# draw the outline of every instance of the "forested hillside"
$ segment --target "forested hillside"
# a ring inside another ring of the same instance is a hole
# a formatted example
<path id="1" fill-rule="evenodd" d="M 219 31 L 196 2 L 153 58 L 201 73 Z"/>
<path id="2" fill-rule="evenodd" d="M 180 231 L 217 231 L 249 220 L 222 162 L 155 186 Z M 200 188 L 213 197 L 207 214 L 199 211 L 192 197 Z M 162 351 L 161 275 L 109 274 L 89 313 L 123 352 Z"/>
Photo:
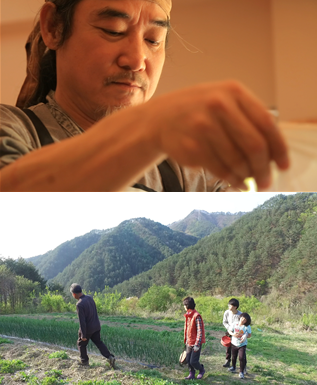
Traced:
<path id="1" fill-rule="evenodd" d="M 86 291 L 101 291 L 107 286 L 111 287 L 138 274 L 151 268 L 157 263 L 168 257 L 181 251 L 185 248 L 194 244 L 198 241 L 198 238 L 179 232 L 175 232 L 169 228 L 151 220 L 143 218 L 138 218 L 125 221 L 108 233 L 102 236 L 99 241 L 88 248 L 59 274 L 53 280 L 67 289 L 73 281 L 79 283 L 84 287 Z"/>
<path id="2" fill-rule="evenodd" d="M 184 233 L 195 236 L 199 238 L 202 238 L 211 234 L 219 231 L 235 222 L 238 219 L 245 214 L 244 212 L 234 213 L 215 212 L 209 213 L 203 210 L 193 210 L 187 217 L 179 221 L 173 223 L 168 226 L 173 230 L 184 232 Z"/>
<path id="3" fill-rule="evenodd" d="M 281 294 L 298 298 L 309 294 L 317 300 L 317 193 L 300 193 L 288 196 L 279 195 L 269 200 L 251 212 L 244 215 L 231 226 L 200 240 L 197 244 L 184 250 L 180 254 L 172 256 L 154 266 L 152 269 L 114 287 L 125 296 L 139 296 L 152 285 L 168 285 L 178 288 L 184 288 L 194 292 L 206 292 L 210 294 L 235 295 L 243 294 L 260 296 L 275 290 Z"/>
<path id="4" fill-rule="evenodd" d="M 36 267 L 41 275 L 46 279 L 50 279 L 55 277 L 59 273 L 63 271 L 65 267 L 72 263 L 82 252 L 93 244 L 97 243 L 102 235 L 112 230 L 110 229 L 108 230 L 94 230 L 82 236 L 77 237 L 69 241 L 63 243 L 53 250 L 49 251 L 45 254 L 26 259 L 28 262 L 32 262 Z"/>

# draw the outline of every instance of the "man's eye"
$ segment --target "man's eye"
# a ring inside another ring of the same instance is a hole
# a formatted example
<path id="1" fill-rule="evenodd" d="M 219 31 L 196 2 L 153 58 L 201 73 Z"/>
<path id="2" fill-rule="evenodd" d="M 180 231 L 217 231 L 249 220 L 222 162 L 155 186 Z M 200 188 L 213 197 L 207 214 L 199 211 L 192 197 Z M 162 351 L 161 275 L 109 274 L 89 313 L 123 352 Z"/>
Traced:
<path id="1" fill-rule="evenodd" d="M 150 44 L 154 46 L 158 46 L 160 43 L 160 41 L 150 40 L 152 39 L 146 39 Z"/>
<path id="2" fill-rule="evenodd" d="M 109 35 L 114 36 L 120 36 L 124 33 L 121 32 L 118 32 L 110 30 L 102 29 L 102 31 Z"/>

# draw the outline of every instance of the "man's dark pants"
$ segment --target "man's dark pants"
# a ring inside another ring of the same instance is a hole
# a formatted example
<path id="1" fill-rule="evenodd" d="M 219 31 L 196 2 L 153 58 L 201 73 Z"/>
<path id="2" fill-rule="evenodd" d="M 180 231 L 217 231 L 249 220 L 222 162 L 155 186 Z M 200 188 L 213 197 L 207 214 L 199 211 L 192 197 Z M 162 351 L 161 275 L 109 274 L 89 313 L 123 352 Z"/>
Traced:
<path id="1" fill-rule="evenodd" d="M 81 362 L 84 363 L 88 363 L 89 359 L 88 355 L 87 354 L 87 346 L 90 339 L 96 346 L 104 357 L 109 358 L 111 354 L 105 344 L 101 341 L 100 336 L 100 330 L 86 336 L 87 340 L 83 341 L 82 339 L 82 335 L 80 331 L 78 333 L 78 337 L 77 344 L 80 354 Z"/>
<path id="2" fill-rule="evenodd" d="M 196 353 L 193 349 L 193 346 L 186 345 L 186 358 L 188 365 L 189 370 L 191 371 L 195 371 L 196 370 L 200 371 L 202 370 L 202 366 L 199 362 L 200 355 L 201 351 L 201 345 L 198 351 Z"/>

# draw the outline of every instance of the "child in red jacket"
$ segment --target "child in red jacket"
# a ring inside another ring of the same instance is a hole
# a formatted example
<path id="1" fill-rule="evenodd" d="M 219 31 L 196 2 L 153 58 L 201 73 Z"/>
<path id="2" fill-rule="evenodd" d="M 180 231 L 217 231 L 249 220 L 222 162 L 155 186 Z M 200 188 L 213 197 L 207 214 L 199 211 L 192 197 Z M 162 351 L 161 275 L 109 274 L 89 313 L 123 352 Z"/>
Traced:
<path id="1" fill-rule="evenodd" d="M 202 379 L 205 372 L 204 367 L 199 361 L 202 345 L 205 341 L 205 337 L 204 324 L 201 316 L 195 309 L 195 303 L 193 297 L 186 297 L 183 301 L 184 308 L 188 312 L 184 315 L 185 317 L 184 334 L 184 342 L 186 345 L 186 359 L 190 371 L 188 376 L 184 379 L 192 380 L 190 379 L 195 379 L 195 370 L 198 370 L 199 372 L 197 379 Z"/>

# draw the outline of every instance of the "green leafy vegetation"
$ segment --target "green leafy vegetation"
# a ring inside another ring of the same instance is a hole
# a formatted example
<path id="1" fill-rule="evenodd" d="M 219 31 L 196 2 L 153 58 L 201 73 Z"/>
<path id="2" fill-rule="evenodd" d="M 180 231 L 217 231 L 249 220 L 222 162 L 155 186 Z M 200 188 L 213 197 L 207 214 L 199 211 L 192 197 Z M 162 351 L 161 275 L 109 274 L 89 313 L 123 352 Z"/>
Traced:
<path id="1" fill-rule="evenodd" d="M 8 259 L 4 261 L 0 258 L 0 313 L 13 312 L 22 312 L 28 310 L 32 303 L 32 299 L 40 290 L 40 281 L 34 282 L 30 279 L 23 277 L 25 276 L 16 275 L 15 271 L 10 270 L 9 266 L 17 267 L 20 260 L 22 265 L 26 262 L 21 259 L 16 262 L 15 260 L 13 265 L 9 264 L 12 260 Z M 34 266 L 31 264 L 33 268 L 35 270 Z"/>
<path id="2" fill-rule="evenodd" d="M 15 378 L 17 381 L 19 380 L 23 381 L 27 385 L 39 385 L 40 383 L 39 379 L 35 375 L 31 373 L 27 373 L 23 371 L 19 371 L 21 372 L 18 372 Z"/>
<path id="3" fill-rule="evenodd" d="M 13 344 L 13 341 L 6 339 L 0 337 L 0 345 L 3 344 Z"/>
<path id="4" fill-rule="evenodd" d="M 121 382 L 120 382 L 116 380 L 111 381 L 97 380 L 90 380 L 86 381 L 80 381 L 79 380 L 78 385 L 121 385 Z"/>
<path id="5" fill-rule="evenodd" d="M 283 326 L 270 327 L 266 326 L 260 328 L 258 324 L 252 323 L 252 336 L 248 341 L 247 353 L 248 367 L 248 374 L 245 381 L 251 385 L 270 384 L 297 385 L 315 385 L 317 381 L 316 363 L 317 357 L 316 345 L 317 341 L 317 333 Z M 157 367 L 152 369 L 146 368 L 140 369 L 138 362 L 144 362 L 132 356 L 127 361 L 119 350 L 113 350 L 117 358 L 117 367 L 115 371 L 109 370 L 103 357 L 93 357 L 97 365 L 92 365 L 88 368 L 80 368 L 76 365 L 77 357 L 72 357 L 62 363 L 62 370 L 56 370 L 56 362 L 49 360 L 43 361 L 44 357 L 48 358 L 46 350 L 42 350 L 42 358 L 39 354 L 41 350 L 37 345 L 32 344 L 28 346 L 28 354 L 23 355 L 23 361 L 28 359 L 28 373 L 19 371 L 15 374 L 16 378 L 27 385 L 54 385 L 67 383 L 66 376 L 70 379 L 67 382 L 75 385 L 84 384 L 102 385 L 106 384 L 143 385 L 165 385 L 190 383 L 199 385 L 197 381 L 188 382 L 183 379 L 188 373 L 187 369 L 174 364 Z M 218 384 L 228 385 L 241 383 L 237 374 L 228 373 L 226 368 L 221 367 L 225 360 L 225 349 L 220 343 L 220 339 L 224 332 L 224 328 L 219 324 L 206 323 L 207 344 L 203 347 L 201 361 L 207 370 L 203 380 L 199 381 L 201 385 Z M 129 317 L 109 317 L 114 319 L 117 326 L 111 329 L 116 330 L 118 324 L 124 324 L 130 319 L 132 325 L 138 329 L 135 334 L 126 334 L 124 338 L 136 341 L 141 338 L 146 325 L 151 326 L 166 325 L 168 321 L 153 319 L 143 319 L 142 325 L 138 323 L 140 319 L 133 320 Z M 157 343 L 168 335 L 183 335 L 172 331 L 167 328 L 155 335 Z M 154 353 L 158 353 L 161 348 L 167 355 L 170 347 L 167 343 L 164 347 L 156 343 L 152 339 L 150 343 L 155 345 Z M 64 333 L 64 327 L 60 320 L 54 322 L 62 326 L 58 329 Z M 6 346 L 16 354 L 17 346 Z M 178 353 L 182 350 L 183 345 L 181 340 Z M 2 320 L 9 317 L 0 317 L 1 325 Z M 10 374 L 6 374 L 5 380 L 9 378 Z M 41 321 L 43 325 L 48 326 L 46 322 Z M 75 346 L 76 333 L 73 337 Z M 147 362 L 154 365 L 149 358 Z M 43 362 L 42 368 L 37 364 Z M 176 321 L 183 326 L 184 322 Z M 121 334 L 120 326 L 117 333 Z M 38 359 L 34 360 L 35 352 Z M 146 338 L 151 334 L 145 333 Z M 52 333 L 56 330 L 53 326 Z M 107 338 L 108 332 L 103 337 Z M 172 342 L 177 345 L 177 341 Z"/>
<path id="6" fill-rule="evenodd" d="M 68 382 L 69 381 L 58 378 L 54 376 L 50 376 L 52 377 L 46 377 L 39 383 L 42 385 L 58 385 L 67 384 Z"/>
<path id="7" fill-rule="evenodd" d="M 71 311 L 75 311 L 75 308 L 76 309 L 74 304 L 70 304 L 65 302 L 63 297 L 59 294 L 55 294 L 51 292 L 48 292 L 48 293 L 40 295 L 41 306 L 45 312 L 56 312 Z"/>
<path id="8" fill-rule="evenodd" d="M 173 332 L 136 329 L 121 327 L 110 327 L 106 325 L 102 325 L 101 332 L 101 337 L 106 343 L 110 351 L 114 351 L 122 357 L 133 357 L 141 361 L 164 365 L 175 365 L 178 361 L 179 351 L 183 341 L 183 332 Z M 54 319 L 44 319 L 40 320 L 17 317 L 1 317 L 0 332 L 24 338 L 26 337 L 38 341 L 52 343 L 67 347 L 75 347 L 78 325 L 70 321 L 57 321 Z M 64 359 L 68 358 L 67 353 L 62 351 L 53 353 L 48 358 L 60 358 Z M 91 346 L 93 351 L 97 351 L 95 346 Z"/>
<path id="9" fill-rule="evenodd" d="M 64 351 L 56 351 L 58 352 L 51 353 L 49 356 L 49 358 L 56 358 L 63 359 L 67 359 L 69 358 L 66 352 Z M 40 341 L 44 341 L 46 340 L 42 340 Z"/>
<path id="10" fill-rule="evenodd" d="M 60 385 L 69 383 L 68 381 L 61 378 L 60 378 L 62 375 L 62 371 L 54 369 L 45 372 L 46 377 L 39 379 L 35 374 L 31 373 L 22 372 L 18 372 L 16 376 L 16 380 L 20 380 L 22 381 L 27 385 Z"/>
<path id="11" fill-rule="evenodd" d="M 16 359 L 9 361 L 11 360 L 4 360 L 0 359 L 0 373 L 4 374 L 5 373 L 13 373 L 26 367 L 26 365 L 20 360 L 16 360 Z"/>
<path id="12" fill-rule="evenodd" d="M 141 298 L 138 304 L 139 307 L 146 309 L 152 312 L 157 311 L 164 312 L 170 307 L 172 303 L 181 303 L 186 293 L 183 289 L 177 290 L 173 288 L 166 286 L 159 286 L 153 285 Z"/>

